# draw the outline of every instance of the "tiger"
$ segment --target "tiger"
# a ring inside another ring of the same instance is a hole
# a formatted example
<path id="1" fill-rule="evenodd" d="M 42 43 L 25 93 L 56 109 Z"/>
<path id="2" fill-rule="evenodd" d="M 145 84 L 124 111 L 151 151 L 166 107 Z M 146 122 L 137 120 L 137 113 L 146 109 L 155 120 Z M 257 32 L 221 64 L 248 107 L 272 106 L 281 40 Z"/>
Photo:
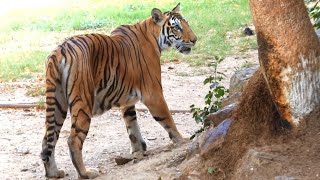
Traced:
<path id="1" fill-rule="evenodd" d="M 63 170 L 57 168 L 55 160 L 55 147 L 68 110 L 71 116 L 71 128 L 69 137 L 67 141 L 72 162 L 80 178 L 87 179 L 95 178 L 99 175 L 98 171 L 85 167 L 82 155 L 83 144 L 88 133 L 92 116 L 101 114 L 114 107 L 118 107 L 122 113 L 131 145 L 131 153 L 140 152 L 145 152 L 147 147 L 145 142 L 141 135 L 137 121 L 135 105 L 139 100 L 146 106 L 153 117 L 167 132 L 173 143 L 183 143 L 185 140 L 179 132 L 170 113 L 162 91 L 160 58 L 162 51 L 174 46 L 181 54 L 189 54 L 197 39 L 186 20 L 181 14 L 179 2 L 171 11 L 163 12 L 157 8 L 151 9 L 151 17 L 132 25 L 122 25 L 113 30 L 110 35 L 106 35 L 97 33 L 78 35 L 67 38 L 50 53 L 46 61 L 46 95 L 45 135 L 42 141 L 41 158 L 44 164 L 45 176 L 51 178 L 62 178 L 66 175 Z"/>

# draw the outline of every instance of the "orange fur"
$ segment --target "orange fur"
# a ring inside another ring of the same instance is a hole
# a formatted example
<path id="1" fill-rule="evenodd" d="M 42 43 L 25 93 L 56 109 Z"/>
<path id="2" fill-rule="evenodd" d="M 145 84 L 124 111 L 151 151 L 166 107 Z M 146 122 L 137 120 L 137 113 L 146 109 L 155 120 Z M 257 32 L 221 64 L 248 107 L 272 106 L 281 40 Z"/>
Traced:
<path id="1" fill-rule="evenodd" d="M 101 34 L 88 34 L 75 36 L 67 39 L 54 50 L 48 57 L 46 68 L 46 83 L 47 87 L 46 96 L 46 131 L 43 141 L 41 156 L 45 166 L 47 177 L 64 177 L 63 171 L 57 169 L 54 157 L 54 151 L 66 114 L 69 108 L 72 118 L 72 126 L 68 143 L 73 164 L 82 178 L 95 178 L 99 173 L 85 168 L 82 158 L 82 147 L 90 126 L 90 122 L 93 115 L 100 114 L 114 106 L 121 107 L 131 142 L 132 152 L 145 151 L 147 146 L 141 136 L 136 118 L 134 103 L 141 101 L 148 107 L 152 115 L 167 131 L 173 142 L 182 142 L 183 138 L 178 131 L 172 118 L 162 93 L 160 57 L 162 50 L 174 45 L 181 53 L 188 53 L 197 40 L 185 19 L 183 19 L 179 11 L 181 5 L 177 5 L 171 12 L 163 13 L 156 8 L 152 10 L 152 17 L 133 25 L 124 25 L 117 28 L 109 36 Z"/>

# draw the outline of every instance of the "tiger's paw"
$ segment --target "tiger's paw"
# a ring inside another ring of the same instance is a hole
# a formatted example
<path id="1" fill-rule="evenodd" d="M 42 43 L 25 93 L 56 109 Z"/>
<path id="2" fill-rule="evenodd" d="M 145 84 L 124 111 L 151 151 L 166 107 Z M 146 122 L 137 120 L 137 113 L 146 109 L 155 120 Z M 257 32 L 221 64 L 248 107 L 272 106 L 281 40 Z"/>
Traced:
<path id="1" fill-rule="evenodd" d="M 175 144 L 179 145 L 184 144 L 188 142 L 189 142 L 189 138 L 186 138 L 180 137 L 179 136 L 175 138 L 172 138 L 172 142 Z"/>
<path id="2" fill-rule="evenodd" d="M 80 178 L 83 179 L 93 179 L 97 177 L 98 175 L 99 177 L 99 172 L 97 170 L 90 168 L 88 168 L 85 173 L 84 175 L 80 175 Z"/>
<path id="3" fill-rule="evenodd" d="M 61 178 L 65 177 L 65 172 L 62 170 L 57 170 L 57 171 L 50 173 L 47 172 L 46 177 L 49 178 Z"/>

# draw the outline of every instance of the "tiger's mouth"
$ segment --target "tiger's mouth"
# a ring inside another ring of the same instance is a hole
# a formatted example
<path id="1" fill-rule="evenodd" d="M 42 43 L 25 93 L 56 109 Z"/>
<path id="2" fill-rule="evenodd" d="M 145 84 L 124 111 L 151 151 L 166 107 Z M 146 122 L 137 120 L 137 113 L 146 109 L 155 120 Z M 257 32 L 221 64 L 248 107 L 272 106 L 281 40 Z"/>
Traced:
<path id="1" fill-rule="evenodd" d="M 176 45 L 176 48 L 180 53 L 185 54 L 189 54 L 191 51 L 191 49 L 194 44 L 192 43 L 183 43 Z"/>

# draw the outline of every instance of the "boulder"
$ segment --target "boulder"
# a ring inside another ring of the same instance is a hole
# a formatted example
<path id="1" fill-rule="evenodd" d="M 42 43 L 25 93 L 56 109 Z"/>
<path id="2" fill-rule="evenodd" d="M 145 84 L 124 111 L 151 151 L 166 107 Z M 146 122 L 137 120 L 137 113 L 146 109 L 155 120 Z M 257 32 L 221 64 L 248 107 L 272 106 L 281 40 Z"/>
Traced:
<path id="1" fill-rule="evenodd" d="M 204 126 L 214 126 L 214 127 L 218 125 L 223 121 L 226 119 L 231 118 L 232 114 L 233 111 L 238 107 L 238 103 L 236 102 L 224 107 L 218 111 L 209 115 L 207 119 L 204 122 Z"/>
<path id="2" fill-rule="evenodd" d="M 254 64 L 256 65 L 242 67 L 236 71 L 235 72 L 232 76 L 230 80 L 229 91 L 229 96 L 222 101 L 222 107 L 224 107 L 234 103 L 239 102 L 241 95 L 242 92 L 248 81 L 257 70 L 259 67 L 259 65 L 258 65 Z"/>
<path id="3" fill-rule="evenodd" d="M 224 121 L 220 123 L 217 127 L 211 128 L 204 132 L 201 136 L 198 141 L 199 143 L 200 155 L 205 158 L 207 158 L 210 153 L 211 152 L 216 149 L 220 148 L 222 144 L 224 141 L 226 135 L 233 120 L 234 119 L 225 119 Z"/>
<path id="4" fill-rule="evenodd" d="M 242 92 L 245 86 L 252 75 L 256 72 L 259 67 L 259 65 L 251 65 L 253 66 L 246 67 L 242 67 L 235 72 L 232 76 L 230 80 L 229 94 L 230 96 L 238 92 Z"/>

